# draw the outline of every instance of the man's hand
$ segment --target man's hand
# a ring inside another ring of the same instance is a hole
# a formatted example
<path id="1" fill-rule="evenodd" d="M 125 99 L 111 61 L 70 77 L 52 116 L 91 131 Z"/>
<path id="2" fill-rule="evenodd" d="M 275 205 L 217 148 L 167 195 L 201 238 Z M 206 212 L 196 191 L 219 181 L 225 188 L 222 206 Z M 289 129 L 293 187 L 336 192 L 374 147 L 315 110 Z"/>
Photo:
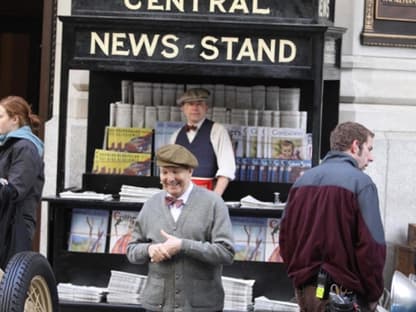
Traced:
<path id="1" fill-rule="evenodd" d="M 151 261 L 156 263 L 164 261 L 171 258 L 171 257 L 179 252 L 182 244 L 182 240 L 172 235 L 167 234 L 164 230 L 161 230 L 161 234 L 167 239 L 164 243 L 153 244 L 149 246 L 148 251 Z"/>
<path id="2" fill-rule="evenodd" d="M 163 245 L 165 249 L 169 254 L 171 256 L 175 255 L 176 254 L 180 251 L 182 243 L 182 240 L 174 236 L 167 233 L 163 230 L 161 230 L 161 234 L 166 238 L 166 240 L 163 244 Z"/>
<path id="3" fill-rule="evenodd" d="M 163 243 L 158 243 L 160 244 L 153 244 L 149 246 L 148 250 L 150 259 L 151 259 L 151 262 L 157 262 L 155 263 L 161 262 L 165 260 L 170 258 L 170 255 L 164 246 Z"/>

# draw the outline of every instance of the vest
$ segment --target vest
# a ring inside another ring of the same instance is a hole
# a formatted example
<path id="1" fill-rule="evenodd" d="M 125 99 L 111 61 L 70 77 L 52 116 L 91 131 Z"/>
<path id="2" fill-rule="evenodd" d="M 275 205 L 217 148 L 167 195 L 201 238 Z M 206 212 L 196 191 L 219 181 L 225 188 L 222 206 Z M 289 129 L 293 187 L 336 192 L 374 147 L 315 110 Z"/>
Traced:
<path id="1" fill-rule="evenodd" d="M 183 146 L 193 153 L 198 160 L 199 166 L 194 169 L 193 176 L 196 177 L 202 177 L 211 178 L 215 177 L 218 167 L 215 153 L 210 139 L 210 135 L 214 122 L 210 120 L 206 119 L 205 120 L 198 131 L 193 141 L 189 142 L 186 132 L 185 127 L 180 130 L 176 139 L 175 143 Z"/>

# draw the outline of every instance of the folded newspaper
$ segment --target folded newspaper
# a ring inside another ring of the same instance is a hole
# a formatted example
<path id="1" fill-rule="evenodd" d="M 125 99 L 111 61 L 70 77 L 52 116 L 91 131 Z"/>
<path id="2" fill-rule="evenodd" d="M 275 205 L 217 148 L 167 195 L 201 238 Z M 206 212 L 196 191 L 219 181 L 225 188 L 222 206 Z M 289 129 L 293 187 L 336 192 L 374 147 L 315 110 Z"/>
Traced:
<path id="1" fill-rule="evenodd" d="M 76 285 L 69 283 L 59 283 L 57 286 L 58 296 L 60 300 L 66 300 L 80 302 L 102 302 L 104 299 L 106 293 L 108 293 L 108 289 L 103 287 L 86 286 L 82 285 Z"/>
<path id="2" fill-rule="evenodd" d="M 127 185 L 122 185 L 121 189 L 119 193 L 120 197 L 120 201 L 126 201 L 139 202 L 144 203 L 144 202 L 155 194 L 161 191 L 162 190 L 158 188 L 146 187 L 142 187 Z"/>
<path id="3" fill-rule="evenodd" d="M 244 208 L 258 208 L 277 209 L 282 209 L 285 207 L 285 203 L 263 202 L 265 201 L 263 201 L 257 200 L 257 199 L 250 195 L 247 196 L 240 199 L 241 207 Z"/>
<path id="4" fill-rule="evenodd" d="M 69 191 L 65 191 L 58 194 L 62 198 L 75 199 L 86 199 L 105 200 L 111 200 L 113 199 L 112 194 L 97 193 L 92 191 L 76 192 Z"/>
<path id="5" fill-rule="evenodd" d="M 262 297 L 256 297 L 254 301 L 254 311 L 257 312 L 266 312 L 270 311 L 277 312 L 298 312 L 300 311 L 299 306 L 295 303 L 293 303 L 285 301 L 271 300 L 264 296 L 260 296 Z"/>

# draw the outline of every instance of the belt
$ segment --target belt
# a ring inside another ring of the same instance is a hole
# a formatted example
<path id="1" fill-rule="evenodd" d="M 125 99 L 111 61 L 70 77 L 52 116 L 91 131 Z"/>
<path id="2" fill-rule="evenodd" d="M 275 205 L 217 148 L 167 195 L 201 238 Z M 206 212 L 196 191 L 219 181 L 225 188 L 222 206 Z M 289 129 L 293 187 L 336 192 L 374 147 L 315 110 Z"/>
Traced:
<path id="1" fill-rule="evenodd" d="M 349 289 L 348 289 L 341 285 L 333 281 L 333 280 L 328 274 L 327 278 L 328 278 L 327 282 L 325 286 L 326 290 L 326 294 L 325 298 L 331 291 L 334 293 L 339 295 L 343 295 L 354 296 L 355 292 Z M 317 287 L 317 276 L 312 276 L 312 277 L 298 287 L 297 288 L 301 290 L 305 289 L 305 288 L 310 286 Z"/>

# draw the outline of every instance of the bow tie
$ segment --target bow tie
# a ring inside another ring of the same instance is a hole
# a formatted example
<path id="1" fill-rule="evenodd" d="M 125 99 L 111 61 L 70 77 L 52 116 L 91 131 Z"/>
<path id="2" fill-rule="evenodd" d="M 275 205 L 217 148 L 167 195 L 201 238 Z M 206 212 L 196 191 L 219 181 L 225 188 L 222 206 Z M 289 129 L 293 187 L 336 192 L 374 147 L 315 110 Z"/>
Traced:
<path id="1" fill-rule="evenodd" d="M 181 207 L 183 205 L 183 201 L 182 199 L 178 199 L 171 196 L 166 196 L 165 199 L 166 204 L 169 206 L 173 206 L 177 208 Z"/>
<path id="2" fill-rule="evenodd" d="M 188 132 L 191 130 L 196 131 L 198 129 L 197 126 L 193 125 L 185 125 L 185 131 Z"/>

